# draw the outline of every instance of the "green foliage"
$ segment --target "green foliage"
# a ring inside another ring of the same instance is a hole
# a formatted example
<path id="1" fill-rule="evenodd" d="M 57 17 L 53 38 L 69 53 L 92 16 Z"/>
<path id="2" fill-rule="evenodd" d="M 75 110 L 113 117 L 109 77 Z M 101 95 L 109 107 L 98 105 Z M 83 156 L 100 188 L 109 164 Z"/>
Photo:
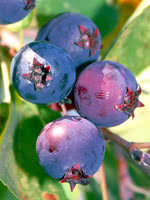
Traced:
<path id="1" fill-rule="evenodd" d="M 149 56 L 150 47 L 149 43 L 150 39 L 150 33 L 149 35 L 150 29 L 150 23 L 149 25 L 150 17 L 149 13 L 150 11 L 150 6 L 147 6 L 141 14 L 136 17 L 129 23 L 128 23 L 115 41 L 113 45 L 108 52 L 104 57 L 105 60 L 112 60 L 120 63 L 127 67 L 136 75 L 137 75 L 149 66 L 150 61 Z"/>
<path id="2" fill-rule="evenodd" d="M 112 31 L 116 24 L 117 24 L 118 18 L 118 11 L 117 6 L 111 6 L 105 2 L 107 1 L 105 0 L 100 0 L 102 1 L 96 0 L 89 0 L 88 2 L 85 0 L 79 1 L 81 0 L 75 0 L 77 1 L 71 0 L 67 0 L 63 1 L 59 0 L 54 1 L 52 0 L 38 0 L 37 3 L 37 7 L 36 12 L 37 16 L 37 20 L 40 27 L 45 24 L 54 17 L 59 14 L 65 12 L 75 12 L 80 13 L 88 17 L 97 24 L 98 27 L 103 37 Z"/>

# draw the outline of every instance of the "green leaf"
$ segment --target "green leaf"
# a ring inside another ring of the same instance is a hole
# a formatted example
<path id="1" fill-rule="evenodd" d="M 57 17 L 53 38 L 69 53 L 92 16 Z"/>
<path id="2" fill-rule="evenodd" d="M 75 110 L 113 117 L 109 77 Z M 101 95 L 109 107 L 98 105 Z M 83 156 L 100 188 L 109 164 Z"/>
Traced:
<path id="1" fill-rule="evenodd" d="M 2 138 L 5 133 L 5 130 L 8 120 L 10 105 L 6 103 L 1 103 L 0 106 L 0 145 L 1 143 Z"/>
<path id="2" fill-rule="evenodd" d="M 24 29 L 28 28 L 31 23 L 34 16 L 34 11 L 35 10 L 31 11 L 32 12 L 28 15 L 22 20 L 12 24 L 10 24 L 6 26 L 9 31 L 13 32 L 17 32 Z"/>
<path id="3" fill-rule="evenodd" d="M 18 198 L 17 198 L 9 191 L 7 187 L 2 184 L 2 182 L 0 182 L 0 196 L 1 200 L 18 200 Z"/>
<path id="4" fill-rule="evenodd" d="M 77 1 L 71 0 L 67 0 L 63 1 L 59 0 L 54 1 L 52 0 L 38 0 L 37 3 L 36 12 L 37 16 L 37 20 L 40 27 L 45 24 L 54 17 L 59 14 L 65 12 L 76 12 L 84 15 L 88 17 L 93 21 L 94 21 L 100 30 L 102 37 L 103 37 L 112 31 L 116 24 L 117 24 L 119 15 L 117 6 L 108 4 L 106 0 L 100 0 L 102 1 L 96 0 L 89 0 L 88 2 L 85 0 L 79 1 L 81 0 L 75 0 Z"/>
<path id="5" fill-rule="evenodd" d="M 120 33 L 118 37 L 115 40 L 110 48 L 107 52 L 102 59 L 115 61 L 120 63 L 127 67 L 129 69 L 136 75 L 143 71 L 146 67 L 147 68 L 150 62 L 149 55 L 150 50 L 150 46 L 148 41 L 150 41 L 150 22 L 149 24 L 150 18 L 150 14 L 149 16 L 150 10 L 150 1 L 148 0 L 144 0 L 140 5 L 136 11 L 131 17 Z"/>
<path id="6" fill-rule="evenodd" d="M 2 139 L 2 143 L 0 147 L 0 179 L 4 184 L 8 186 L 9 190 L 17 197 L 22 199 L 43 200 L 45 195 L 52 195 L 56 197 L 54 198 L 65 200 L 69 199 L 68 196 L 71 196 L 73 200 L 75 193 L 71 193 L 68 189 L 63 188 L 69 188 L 69 184 L 64 184 L 63 186 L 57 181 L 50 178 L 44 171 L 40 165 L 36 153 L 36 140 L 42 129 L 45 124 L 61 116 L 60 114 L 49 109 L 48 106 L 37 105 L 29 103 L 19 98 L 16 94 L 12 88 L 12 101 L 10 111 L 9 120 Z"/>

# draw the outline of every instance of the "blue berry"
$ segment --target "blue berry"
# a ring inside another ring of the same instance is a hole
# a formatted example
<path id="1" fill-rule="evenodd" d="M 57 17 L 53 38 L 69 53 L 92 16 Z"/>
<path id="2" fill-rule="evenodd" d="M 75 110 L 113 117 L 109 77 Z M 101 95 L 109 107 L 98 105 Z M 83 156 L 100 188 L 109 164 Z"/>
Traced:
<path id="1" fill-rule="evenodd" d="M 76 13 L 65 13 L 63 14 L 58 16 L 51 21 L 49 22 L 43 27 L 41 29 L 37 36 L 36 40 L 46 40 L 51 42 L 65 49 L 67 52 L 72 58 L 75 63 L 76 67 L 90 63 L 97 60 L 100 53 L 101 43 L 101 37 L 98 29 L 96 25 L 88 18 L 80 14 Z"/>
<path id="2" fill-rule="evenodd" d="M 65 98 L 69 94 L 72 89 L 74 85 L 75 79 L 75 66 L 72 60 L 68 54 L 62 49 L 48 42 L 33 42 L 21 48 L 13 59 L 11 65 L 11 76 L 13 83 L 19 94 L 22 98 L 30 102 L 38 104 L 50 104 L 58 102 Z"/>
<path id="3" fill-rule="evenodd" d="M 31 11 L 35 6 L 35 0 L 1 0 L 0 3 L 0 24 L 7 24 L 14 23 L 21 20 L 31 12 Z"/>
<path id="4" fill-rule="evenodd" d="M 61 183 L 65 182 L 69 182 L 72 192 L 76 184 L 81 184 L 85 185 L 89 183 L 88 178 L 95 174 L 103 162 L 104 156 L 105 145 L 103 136 L 99 129 L 95 125 L 89 121 L 83 118 L 75 116 L 66 116 L 47 124 L 42 130 L 40 135 L 37 140 L 36 146 L 36 150 L 39 160 L 40 164 L 49 175 L 51 178 L 61 180 Z"/>
<path id="5" fill-rule="evenodd" d="M 118 125 L 122 123 L 126 120 L 131 116 L 134 117 L 134 111 L 136 107 L 140 107 L 144 106 L 138 99 L 141 92 L 141 89 L 136 80 L 133 74 L 125 67 L 118 63 L 110 61 L 98 61 L 91 64 L 86 68 L 82 71 L 76 83 L 74 91 L 75 105 L 80 115 L 90 120 L 97 125 L 104 127 L 110 127 Z"/>

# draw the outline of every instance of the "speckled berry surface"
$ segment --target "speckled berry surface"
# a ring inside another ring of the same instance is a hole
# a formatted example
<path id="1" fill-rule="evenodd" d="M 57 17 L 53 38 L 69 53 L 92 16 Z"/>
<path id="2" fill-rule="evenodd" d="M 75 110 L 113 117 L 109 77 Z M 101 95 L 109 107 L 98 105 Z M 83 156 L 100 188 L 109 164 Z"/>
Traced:
<path id="1" fill-rule="evenodd" d="M 14 86 L 22 98 L 30 102 L 40 104 L 50 104 L 58 102 L 65 98 L 69 94 L 73 87 L 75 82 L 76 75 L 75 70 L 75 66 L 72 60 L 68 54 L 62 49 L 54 45 L 47 42 L 33 42 L 28 44 L 18 51 L 18 52 L 11 62 L 11 78 Z"/>
<path id="2" fill-rule="evenodd" d="M 7 24 L 14 23 L 21 20 L 28 15 L 35 6 L 36 0 L 1 0 L 0 3 L 0 24 Z"/>
<path id="3" fill-rule="evenodd" d="M 94 123 L 102 127 L 110 127 L 118 125 L 127 120 L 130 116 L 134 117 L 134 111 L 136 107 L 140 107 L 144 106 L 138 99 L 141 92 L 141 89 L 136 80 L 134 76 L 127 68 L 120 64 L 115 62 L 109 61 L 98 61 L 91 64 L 85 69 L 81 73 L 76 83 L 74 91 L 75 104 L 78 111 L 80 115 L 90 120 Z"/>
<path id="4" fill-rule="evenodd" d="M 88 18 L 78 13 L 65 13 L 58 16 L 46 24 L 46 25 L 42 27 L 38 34 L 36 38 L 36 40 L 46 40 L 51 42 L 65 49 L 67 52 L 72 58 L 75 63 L 77 69 L 80 65 L 85 65 L 94 61 L 97 60 L 100 53 L 101 45 L 102 45 L 100 33 L 96 25 Z"/>

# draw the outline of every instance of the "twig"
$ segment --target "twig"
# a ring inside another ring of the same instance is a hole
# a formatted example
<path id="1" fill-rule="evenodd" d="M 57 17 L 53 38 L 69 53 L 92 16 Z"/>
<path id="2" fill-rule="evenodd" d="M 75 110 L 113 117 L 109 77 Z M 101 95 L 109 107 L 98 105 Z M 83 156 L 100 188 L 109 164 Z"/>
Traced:
<path id="1" fill-rule="evenodd" d="M 134 161 L 138 162 L 138 164 L 143 165 L 149 168 L 150 168 L 150 154 L 148 153 L 143 152 L 139 149 L 148 148 L 150 148 L 150 142 L 140 143 L 132 142 L 128 142 L 128 141 L 113 133 L 109 130 L 105 128 L 100 128 L 103 133 L 104 137 L 114 142 L 124 149 L 130 156 Z"/>

